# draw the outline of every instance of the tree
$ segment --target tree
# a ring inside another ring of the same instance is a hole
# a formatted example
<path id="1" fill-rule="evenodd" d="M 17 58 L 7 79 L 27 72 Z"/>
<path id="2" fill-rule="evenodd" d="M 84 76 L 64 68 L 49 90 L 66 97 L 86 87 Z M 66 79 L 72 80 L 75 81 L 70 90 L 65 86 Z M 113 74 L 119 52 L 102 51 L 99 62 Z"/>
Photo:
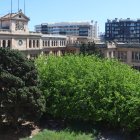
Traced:
<path id="1" fill-rule="evenodd" d="M 94 55 L 92 54 L 97 55 L 99 55 L 97 56 L 102 57 L 102 54 L 96 46 L 97 45 L 93 42 L 88 42 L 87 44 L 83 43 L 80 45 L 80 53 L 84 55 Z"/>
<path id="2" fill-rule="evenodd" d="M 48 57 L 43 56 L 38 58 L 36 61 L 37 66 L 42 89 L 46 98 L 46 105 L 47 109 L 46 112 L 54 116 L 59 117 L 70 119 L 83 120 L 89 120 L 95 123 L 103 122 L 107 125 L 124 128 L 126 130 L 134 130 L 139 129 L 140 125 L 140 73 L 132 69 L 128 66 L 117 61 L 116 60 L 102 59 L 98 57 L 90 55 L 68 55 L 61 57 L 50 56 Z"/>
<path id="3" fill-rule="evenodd" d="M 33 61 L 29 60 L 22 54 L 18 51 L 7 49 L 0 48 L 0 122 L 3 123 L 3 121 L 7 121 L 7 122 L 16 126 L 19 120 L 34 120 L 41 116 L 41 115 L 45 109 L 45 102 L 44 97 L 41 91 L 39 90 L 38 85 L 37 76 L 37 72 Z"/>

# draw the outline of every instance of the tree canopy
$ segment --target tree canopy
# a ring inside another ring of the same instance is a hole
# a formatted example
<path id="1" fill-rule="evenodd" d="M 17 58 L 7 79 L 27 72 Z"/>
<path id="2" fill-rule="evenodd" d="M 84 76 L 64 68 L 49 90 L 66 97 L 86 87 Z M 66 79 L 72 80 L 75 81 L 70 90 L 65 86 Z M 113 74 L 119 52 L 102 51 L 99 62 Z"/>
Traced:
<path id="1" fill-rule="evenodd" d="M 82 43 L 80 46 L 80 53 L 84 55 L 96 55 L 100 57 L 103 57 L 103 55 L 101 51 L 100 52 L 99 48 L 97 48 L 96 44 L 93 42 L 89 42 L 87 43 Z"/>
<path id="2" fill-rule="evenodd" d="M 42 89 L 46 97 L 46 102 L 47 112 L 55 116 L 65 118 L 71 119 L 90 120 L 94 122 L 105 122 L 111 126 L 116 127 L 121 127 L 127 130 L 134 130 L 139 128 L 140 124 L 140 73 L 132 69 L 128 66 L 117 61 L 108 59 L 101 59 L 95 56 L 90 55 L 86 56 L 80 55 L 68 55 L 61 57 L 57 57 L 53 56 L 47 57 L 43 56 L 38 58 L 36 62 L 39 74 L 39 78 L 41 82 Z"/>
<path id="3" fill-rule="evenodd" d="M 45 102 L 44 97 L 41 92 L 38 88 L 37 73 L 34 63 L 30 60 L 29 60 L 22 54 L 18 51 L 14 50 L 0 48 L 0 122 L 3 123 L 3 121 L 14 124 L 15 125 L 17 124 L 19 119 L 22 120 L 29 120 L 29 119 L 33 120 L 40 116 L 43 112 L 45 109 Z"/>

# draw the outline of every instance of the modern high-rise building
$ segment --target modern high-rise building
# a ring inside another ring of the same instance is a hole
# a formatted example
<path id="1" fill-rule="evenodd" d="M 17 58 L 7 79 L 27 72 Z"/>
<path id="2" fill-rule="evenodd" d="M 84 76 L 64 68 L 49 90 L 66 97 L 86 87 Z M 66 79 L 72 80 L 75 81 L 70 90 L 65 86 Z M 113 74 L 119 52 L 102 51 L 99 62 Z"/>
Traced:
<path id="1" fill-rule="evenodd" d="M 115 18 L 114 20 L 107 20 L 107 22 L 105 24 L 105 36 L 106 40 L 110 41 L 114 41 L 127 43 L 132 42 L 136 42 L 140 43 L 140 19 L 136 20 L 131 20 L 130 18 L 124 19 L 119 19 Z"/>
<path id="2" fill-rule="evenodd" d="M 92 22 L 63 22 L 50 24 L 46 23 L 40 25 L 36 25 L 35 27 L 35 31 L 38 32 L 40 32 L 44 34 L 56 34 L 67 35 L 78 36 L 82 36 L 94 38 L 98 38 L 98 27 L 97 22 L 96 22 L 90 21 Z"/>

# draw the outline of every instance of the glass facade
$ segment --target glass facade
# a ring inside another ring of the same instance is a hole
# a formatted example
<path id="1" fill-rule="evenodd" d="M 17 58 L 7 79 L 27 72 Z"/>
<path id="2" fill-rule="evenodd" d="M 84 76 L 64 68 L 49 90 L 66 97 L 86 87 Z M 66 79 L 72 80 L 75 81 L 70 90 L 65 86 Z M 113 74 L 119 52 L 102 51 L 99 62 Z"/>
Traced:
<path id="1" fill-rule="evenodd" d="M 46 24 L 36 25 L 35 28 L 36 31 L 39 32 L 39 30 L 44 34 L 58 34 L 65 35 L 80 36 L 91 37 L 91 36 L 95 38 L 97 38 L 98 32 L 97 22 L 94 24 L 89 23 L 91 22 L 61 22 L 63 23 L 59 22 L 61 23 L 47 24 L 46 22 Z"/>

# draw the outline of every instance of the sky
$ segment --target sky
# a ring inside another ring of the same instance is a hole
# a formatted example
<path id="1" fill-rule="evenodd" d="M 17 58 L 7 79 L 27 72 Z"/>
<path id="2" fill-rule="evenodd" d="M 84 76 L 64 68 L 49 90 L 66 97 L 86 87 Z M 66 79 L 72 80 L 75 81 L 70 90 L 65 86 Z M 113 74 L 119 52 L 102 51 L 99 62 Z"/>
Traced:
<path id="1" fill-rule="evenodd" d="M 105 31 L 105 23 L 107 19 L 122 18 L 126 19 L 127 18 L 136 19 L 140 18 L 140 7 L 139 9 L 140 4 L 140 0 L 25 0 L 25 12 L 26 16 L 30 17 L 29 28 L 29 29 L 33 31 L 34 30 L 34 26 L 43 23 L 65 22 L 77 22 L 81 21 L 90 22 L 91 20 L 99 22 L 98 23 L 100 33 Z M 10 12 L 11 10 L 11 0 L 0 0 L 0 17 Z M 13 13 L 18 11 L 18 0 L 12 0 L 12 9 Z M 22 9 L 24 12 L 24 0 L 19 0 L 19 9 Z"/>

